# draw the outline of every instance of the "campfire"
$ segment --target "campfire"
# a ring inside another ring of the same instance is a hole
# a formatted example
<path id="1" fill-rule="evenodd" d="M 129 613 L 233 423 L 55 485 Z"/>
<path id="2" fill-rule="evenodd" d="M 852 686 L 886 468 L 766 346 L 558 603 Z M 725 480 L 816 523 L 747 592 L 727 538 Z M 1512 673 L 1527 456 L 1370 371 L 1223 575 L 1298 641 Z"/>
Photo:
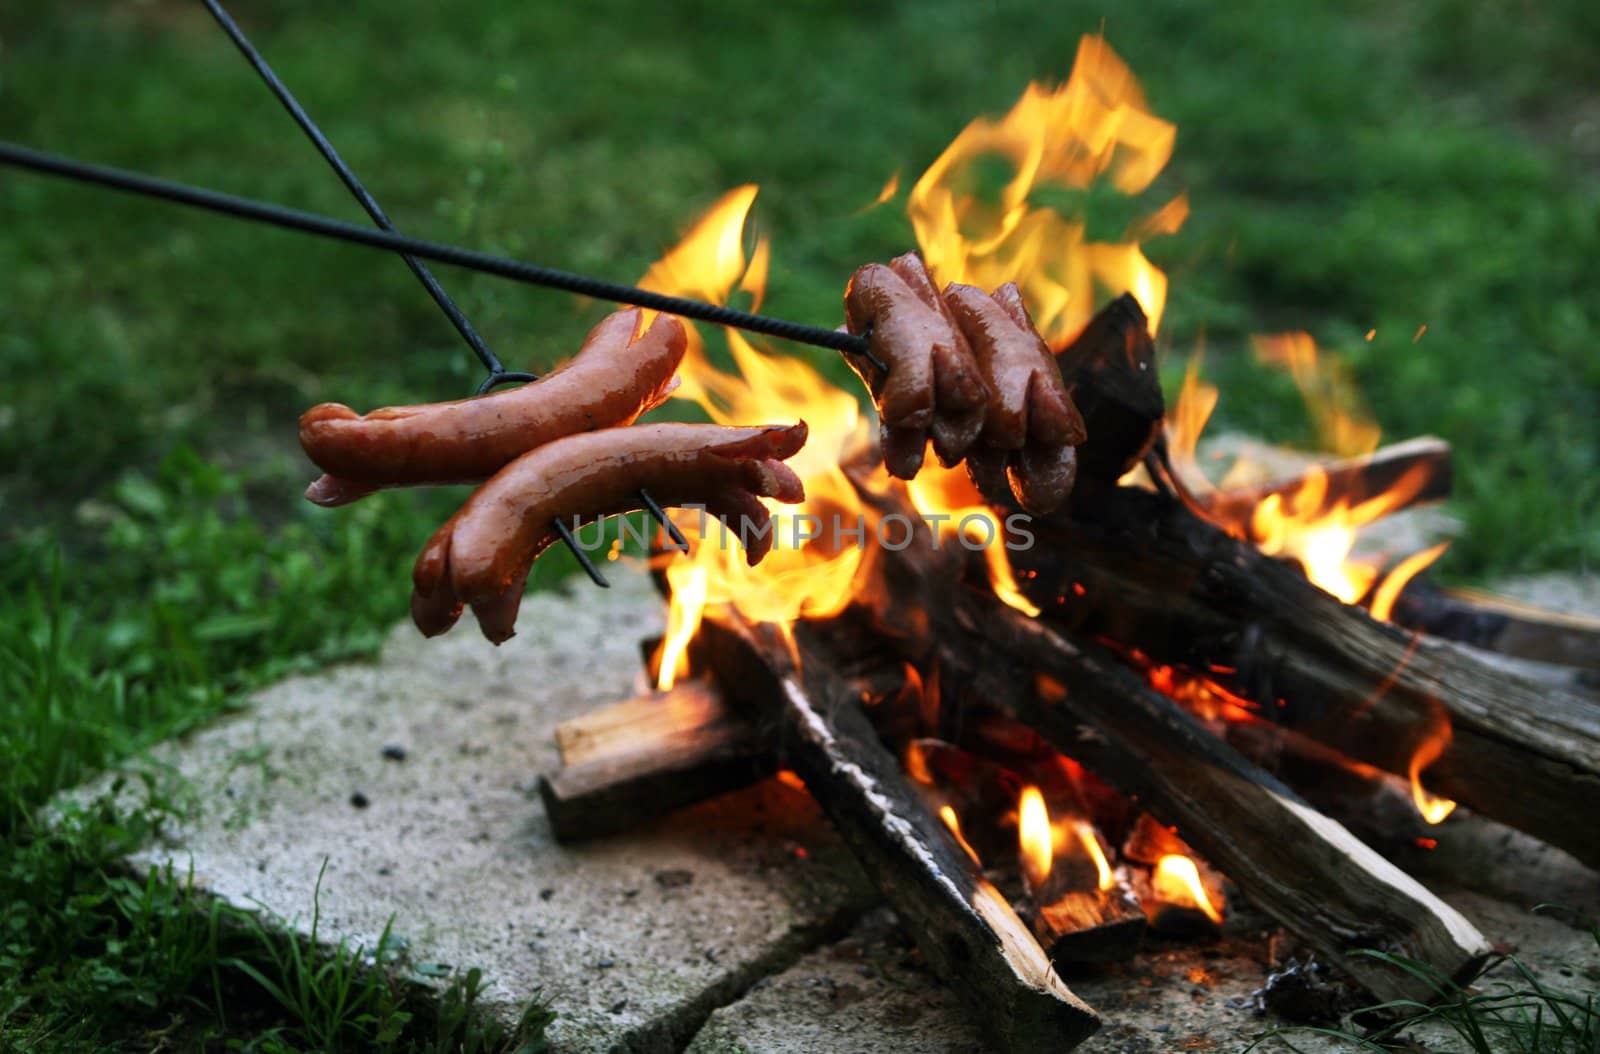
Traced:
<path id="1" fill-rule="evenodd" d="M 1430 999 L 1428 984 L 1361 949 L 1403 954 L 1464 980 L 1490 948 L 1469 922 L 1340 824 L 1355 793 L 1405 802 L 1403 827 L 1423 845 L 1460 804 L 1600 864 L 1600 830 L 1574 821 L 1600 788 L 1600 734 L 1586 701 L 1493 664 L 1435 634 L 1460 635 L 1460 604 L 1408 584 L 1444 547 L 1374 556 L 1359 549 L 1362 529 L 1395 511 L 1448 494 L 1449 447 L 1430 438 L 1383 447 L 1344 374 L 1301 333 L 1260 341 L 1257 355 L 1295 377 L 1331 458 L 1282 479 L 1241 458 L 1218 477 L 1198 457 L 1200 431 L 1219 396 L 1192 366 L 1170 411 L 1160 388 L 1155 342 L 1168 282 L 1140 245 L 1179 228 L 1189 211 L 1184 196 L 1155 207 L 1114 243 L 1035 200 L 1107 184 L 1129 196 L 1149 189 L 1173 150 L 1175 127 L 1150 112 L 1133 76 L 1100 38 L 1084 38 L 1071 79 L 1059 89 L 1033 85 L 1002 120 L 973 122 L 911 188 L 908 206 L 921 253 L 936 283 L 1016 284 L 1085 421 L 1072 497 L 1050 515 L 1028 515 L 929 458 L 912 480 L 896 479 L 858 398 L 800 359 L 766 350 L 728 328 L 726 360 L 690 328 L 676 398 L 718 424 L 805 420 L 810 439 L 787 463 L 805 483 L 801 504 L 770 501 L 772 551 L 750 567 L 738 529 L 703 511 L 673 510 L 685 547 L 660 534 L 650 566 L 670 605 L 665 635 L 642 648 L 652 691 L 562 726 L 563 768 L 541 780 L 543 799 L 558 838 L 593 838 L 774 775 L 812 793 L 937 971 L 954 985 L 999 1044 L 1010 1050 L 1062 1050 L 1091 1034 L 1100 1020 L 1063 980 L 1077 967 L 1135 956 L 1148 931 L 1182 939 L 1214 936 L 1243 897 L 1379 999 Z M 649 291 L 760 306 L 773 249 L 744 231 L 757 188 L 727 193 L 641 281 Z M 1012 173 L 998 190 L 983 182 L 997 156 Z"/>

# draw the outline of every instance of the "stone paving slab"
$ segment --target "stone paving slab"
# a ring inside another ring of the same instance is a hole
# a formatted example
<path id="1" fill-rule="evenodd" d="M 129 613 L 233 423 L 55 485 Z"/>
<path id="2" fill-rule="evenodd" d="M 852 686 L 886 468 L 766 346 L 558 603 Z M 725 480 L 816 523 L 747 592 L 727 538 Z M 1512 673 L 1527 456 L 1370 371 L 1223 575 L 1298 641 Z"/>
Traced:
<path id="1" fill-rule="evenodd" d="M 256 695 L 244 714 L 202 731 L 164 754 L 192 787 L 196 809 L 166 842 L 139 853 L 135 867 L 193 866 L 196 884 L 240 906 L 258 905 L 307 929 L 320 868 L 322 933 L 372 945 L 392 915 L 414 961 L 481 967 L 494 982 L 487 1001 L 510 1018 L 537 992 L 560 1011 L 551 1033 L 559 1051 L 680 1050 L 708 1012 L 821 942 L 840 934 L 871 899 L 866 882 L 807 796 L 773 781 L 615 838 L 574 849 L 555 845 L 534 787 L 534 776 L 558 765 L 552 736 L 558 722 L 636 691 L 639 638 L 660 628 L 661 606 L 641 573 L 616 574 L 612 591 L 529 596 L 514 641 L 496 650 L 467 621 L 442 639 L 423 641 L 409 625 L 398 627 L 379 661 L 292 679 Z"/>

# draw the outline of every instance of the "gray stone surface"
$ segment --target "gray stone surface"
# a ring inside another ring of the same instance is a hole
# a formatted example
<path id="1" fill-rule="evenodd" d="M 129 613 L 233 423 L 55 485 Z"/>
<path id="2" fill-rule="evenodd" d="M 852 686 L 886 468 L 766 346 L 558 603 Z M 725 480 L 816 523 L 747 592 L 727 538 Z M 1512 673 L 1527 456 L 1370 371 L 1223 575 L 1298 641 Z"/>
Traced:
<path id="1" fill-rule="evenodd" d="M 1495 592 L 1532 604 L 1558 611 L 1600 617 L 1600 572 L 1578 574 L 1550 573 L 1509 578 L 1496 583 Z"/>
<path id="2" fill-rule="evenodd" d="M 414 961 L 481 967 L 492 980 L 491 1001 L 510 1016 L 539 991 L 560 1011 L 552 1033 L 561 1051 L 679 1049 L 710 1010 L 845 928 L 868 895 L 858 871 L 805 795 L 774 781 L 622 836 L 572 850 L 554 844 L 532 783 L 537 773 L 556 767 L 553 731 L 559 721 L 627 696 L 636 688 L 639 636 L 660 629 L 661 607 L 640 573 L 616 574 L 614 590 L 528 597 L 515 639 L 498 650 L 480 638 L 469 619 L 446 637 L 425 642 L 408 624 L 397 628 L 380 660 L 286 681 L 255 697 L 244 714 L 201 732 L 166 754 L 193 787 L 194 813 L 169 841 L 138 854 L 135 866 L 193 865 L 197 884 L 232 902 L 263 907 L 307 927 L 318 873 L 327 861 L 320 896 L 323 933 L 372 945 L 392 915 Z M 385 757 L 385 747 L 403 750 L 404 760 Z"/>

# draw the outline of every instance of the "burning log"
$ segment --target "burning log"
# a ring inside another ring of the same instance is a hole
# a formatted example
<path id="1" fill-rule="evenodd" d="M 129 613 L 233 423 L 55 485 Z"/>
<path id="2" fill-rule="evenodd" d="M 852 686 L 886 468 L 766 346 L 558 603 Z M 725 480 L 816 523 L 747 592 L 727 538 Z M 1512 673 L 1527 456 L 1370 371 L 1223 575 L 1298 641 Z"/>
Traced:
<path id="1" fill-rule="evenodd" d="M 702 624 L 700 640 L 716 676 L 750 706 L 778 710 L 783 759 L 798 775 L 913 934 L 928 963 L 971 1003 L 994 1041 L 1003 1049 L 1020 1052 L 1070 1049 L 1098 1027 L 1098 1016 L 1062 983 L 1027 927 L 906 781 L 892 755 L 880 744 L 859 704 L 858 696 L 803 639 L 793 642 L 795 658 L 773 631 L 751 626 L 732 616 L 726 621 L 709 619 Z"/>
<path id="2" fill-rule="evenodd" d="M 1115 481 L 1136 465 L 1160 435 L 1165 411 L 1147 319 L 1137 300 L 1126 292 L 1097 313 L 1075 340 L 1057 355 L 1057 362 L 1072 388 L 1073 399 L 1083 417 L 1089 439 L 1078 448 L 1080 479 Z"/>
<path id="3" fill-rule="evenodd" d="M 1256 904 L 1382 998 L 1429 998 L 1428 987 L 1415 978 L 1350 951 L 1367 946 L 1405 954 L 1457 976 L 1470 975 L 1488 952 L 1488 945 L 1469 921 L 1202 727 L 1174 701 L 1154 691 L 1107 653 L 968 590 L 955 601 L 949 626 L 941 627 L 935 646 L 952 682 L 966 685 L 971 698 L 1001 706 L 1122 791 L 1136 797 L 1233 879 Z"/>
<path id="4" fill-rule="evenodd" d="M 1031 527 L 1043 544 L 1018 556 L 1036 599 L 1055 622 L 1135 648 L 1152 661 L 1206 671 L 1271 712 L 1277 722 L 1313 736 L 1345 754 L 1402 776 L 1426 770 L 1430 790 L 1561 847 L 1591 865 L 1600 865 L 1600 827 L 1572 823 L 1600 793 L 1600 706 L 1495 669 L 1453 645 L 1384 625 L 1319 589 L 1299 572 L 1201 520 L 1172 498 L 1130 488 L 1115 488 L 1074 509 L 1074 518 L 1037 522 Z"/>
<path id="5" fill-rule="evenodd" d="M 746 786 L 771 774 L 777 767 L 768 741 L 754 723 L 726 704 L 719 688 L 703 678 L 681 682 L 668 691 L 648 693 L 563 723 L 556 732 L 564 767 L 555 774 L 539 777 L 539 790 L 556 838 L 566 843 L 615 833 L 696 802 Z"/>
<path id="6" fill-rule="evenodd" d="M 1404 478 L 1419 479 L 1418 489 L 1406 495 L 1396 509 L 1440 501 L 1448 497 L 1452 486 L 1452 466 L 1450 445 L 1442 439 L 1426 436 L 1382 447 L 1369 455 L 1316 465 L 1297 476 L 1258 486 L 1231 488 L 1200 497 L 1198 501 L 1210 517 L 1222 523 L 1248 523 L 1255 509 L 1273 494 L 1287 502 L 1307 485 L 1310 475 L 1320 475 L 1329 495 L 1348 495 L 1352 503 L 1394 489 Z"/>
<path id="7" fill-rule="evenodd" d="M 1030 525 L 1040 544 L 1012 557 L 1031 597 L 1056 622 L 1137 651 L 1155 662 L 1213 672 L 1225 685 L 1271 710 L 1277 722 L 1305 732 L 1352 757 L 1417 781 L 1425 768 L 1431 790 L 1567 850 L 1592 866 L 1600 866 L 1600 827 L 1572 823 L 1600 793 L 1600 705 L 1490 666 L 1447 642 L 1406 635 L 1325 593 L 1301 573 L 1198 517 L 1176 496 L 1107 484 L 1081 488 L 1068 512 Z M 1061 364 L 1097 363 L 1094 383 L 1107 389 L 1140 391 L 1148 385 L 1143 356 L 1116 352 L 1139 346 L 1134 310 L 1115 302 L 1089 325 Z M 1119 446 L 1100 458 L 1108 466 L 1124 464 L 1147 449 L 1139 429 L 1116 427 L 1114 415 L 1109 434 Z M 1097 421 L 1085 412 L 1092 435 Z M 1104 376 L 1120 368 L 1121 380 Z"/>
<path id="8" fill-rule="evenodd" d="M 1033 931 L 1052 963 L 1059 967 L 1116 962 L 1131 958 L 1142 944 L 1147 920 L 1138 899 L 1129 887 L 1117 883 L 1109 889 L 1067 891 L 1049 902 L 1035 904 L 1028 913 Z"/>

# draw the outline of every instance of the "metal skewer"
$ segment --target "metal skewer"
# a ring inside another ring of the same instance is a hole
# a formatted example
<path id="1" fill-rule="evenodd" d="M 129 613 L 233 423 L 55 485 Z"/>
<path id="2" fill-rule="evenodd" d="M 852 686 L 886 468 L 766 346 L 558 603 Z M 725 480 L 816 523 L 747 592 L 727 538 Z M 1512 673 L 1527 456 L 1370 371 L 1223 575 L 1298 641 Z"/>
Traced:
<path id="1" fill-rule="evenodd" d="M 218 0 L 202 0 L 210 13 L 374 222 L 385 231 L 396 231 L 392 221 L 317 125 Z M 425 264 L 410 254 L 401 254 L 405 262 L 489 373 L 477 390 L 480 396 L 501 383 L 538 380 L 537 374 L 508 371 Z M 585 572 L 601 588 L 610 585 L 563 523 L 557 525 L 557 531 Z M 687 547 L 686 539 L 648 492 L 640 490 L 641 500 L 677 545 Z"/>
<path id="2" fill-rule="evenodd" d="M 689 298 L 666 295 L 636 287 L 375 228 L 364 227 L 314 213 L 298 210 L 109 166 L 93 164 L 0 140 L 0 164 L 124 191 L 282 228 L 408 255 L 531 284 L 663 312 L 859 356 L 886 372 L 888 367 L 875 357 L 863 336 L 752 313 Z"/>

